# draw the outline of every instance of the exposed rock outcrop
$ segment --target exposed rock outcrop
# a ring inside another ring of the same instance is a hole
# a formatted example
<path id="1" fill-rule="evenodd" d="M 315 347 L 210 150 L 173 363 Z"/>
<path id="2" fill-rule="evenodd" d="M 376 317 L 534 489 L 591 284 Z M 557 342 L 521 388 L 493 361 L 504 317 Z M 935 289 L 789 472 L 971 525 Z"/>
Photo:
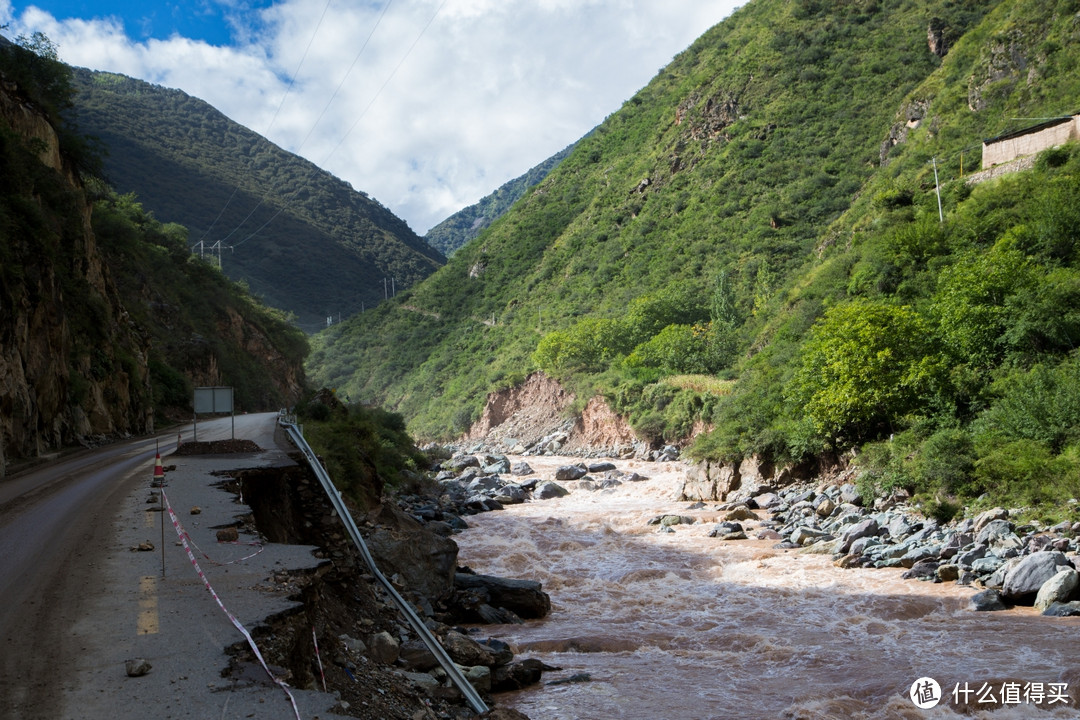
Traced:
<path id="1" fill-rule="evenodd" d="M 528 449 L 543 446 L 552 452 L 614 455 L 631 454 L 641 446 L 629 424 L 612 410 L 602 397 L 591 398 L 580 414 L 568 418 L 569 409 L 576 398 L 556 381 L 538 371 L 517 386 L 490 393 L 481 417 L 464 437 L 465 443 L 484 440 L 489 447 L 501 447 L 507 452 L 523 453 Z"/>
<path id="2" fill-rule="evenodd" d="M 129 320 L 90 227 L 91 208 L 74 171 L 59 152 L 59 138 L 43 114 L 27 103 L 10 83 L 0 85 L 0 125 L 10 130 L 12 138 L 3 150 L 19 171 L 1 190 L 10 198 L 19 198 L 20 214 L 5 229 L 3 267 L 0 271 L 0 477 L 12 460 L 37 457 L 57 448 L 98 437 L 152 431 L 147 341 Z"/>

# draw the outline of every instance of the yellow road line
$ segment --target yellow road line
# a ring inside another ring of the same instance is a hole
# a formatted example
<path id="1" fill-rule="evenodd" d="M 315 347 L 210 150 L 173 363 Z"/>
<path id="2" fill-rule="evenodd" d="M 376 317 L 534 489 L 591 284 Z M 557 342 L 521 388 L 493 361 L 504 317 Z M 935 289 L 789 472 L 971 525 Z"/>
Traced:
<path id="1" fill-rule="evenodd" d="M 153 576 L 145 576 L 139 579 L 139 610 L 137 618 L 137 635 L 154 634 L 159 633 L 159 621 L 157 587 L 157 578 Z"/>

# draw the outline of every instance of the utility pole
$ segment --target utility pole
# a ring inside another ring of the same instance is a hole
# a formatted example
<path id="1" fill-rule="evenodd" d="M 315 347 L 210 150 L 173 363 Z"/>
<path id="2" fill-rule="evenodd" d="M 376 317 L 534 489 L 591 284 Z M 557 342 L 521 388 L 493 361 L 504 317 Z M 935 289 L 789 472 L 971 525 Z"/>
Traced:
<path id="1" fill-rule="evenodd" d="M 392 297 L 396 297 L 396 293 L 395 280 L 392 276 L 391 281 Z"/>
<path id="2" fill-rule="evenodd" d="M 384 278 L 384 300 L 388 298 L 387 282 L 387 278 L 385 276 Z"/>
<path id="3" fill-rule="evenodd" d="M 936 156 L 933 159 L 933 164 L 935 179 L 935 187 L 937 199 L 937 203 L 939 212 L 939 222 L 943 224 L 943 214 L 940 193 L 940 188 L 936 163 Z"/>

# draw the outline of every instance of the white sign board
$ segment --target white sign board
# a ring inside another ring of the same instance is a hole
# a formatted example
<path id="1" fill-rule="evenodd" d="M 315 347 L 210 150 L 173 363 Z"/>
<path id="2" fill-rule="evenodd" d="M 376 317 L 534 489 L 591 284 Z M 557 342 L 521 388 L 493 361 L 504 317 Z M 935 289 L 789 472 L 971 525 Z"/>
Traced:
<path id="1" fill-rule="evenodd" d="M 208 413 L 233 413 L 233 387 L 196 387 L 194 391 L 194 410 L 195 414 Z"/>

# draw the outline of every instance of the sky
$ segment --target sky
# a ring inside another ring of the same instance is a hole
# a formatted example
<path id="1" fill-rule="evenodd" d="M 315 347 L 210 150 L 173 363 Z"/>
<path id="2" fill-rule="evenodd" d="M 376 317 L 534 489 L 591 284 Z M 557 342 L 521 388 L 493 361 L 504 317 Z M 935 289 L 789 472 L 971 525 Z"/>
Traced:
<path id="1" fill-rule="evenodd" d="M 197 96 L 233 119 L 364 191 L 403 218 L 419 235 L 582 137 L 650 81 L 662 67 L 736 7 L 736 0 L 182 0 L 41 0 L 35 3 L 0 0 L 0 23 L 9 39 L 44 31 L 67 64 L 126 75 Z"/>

